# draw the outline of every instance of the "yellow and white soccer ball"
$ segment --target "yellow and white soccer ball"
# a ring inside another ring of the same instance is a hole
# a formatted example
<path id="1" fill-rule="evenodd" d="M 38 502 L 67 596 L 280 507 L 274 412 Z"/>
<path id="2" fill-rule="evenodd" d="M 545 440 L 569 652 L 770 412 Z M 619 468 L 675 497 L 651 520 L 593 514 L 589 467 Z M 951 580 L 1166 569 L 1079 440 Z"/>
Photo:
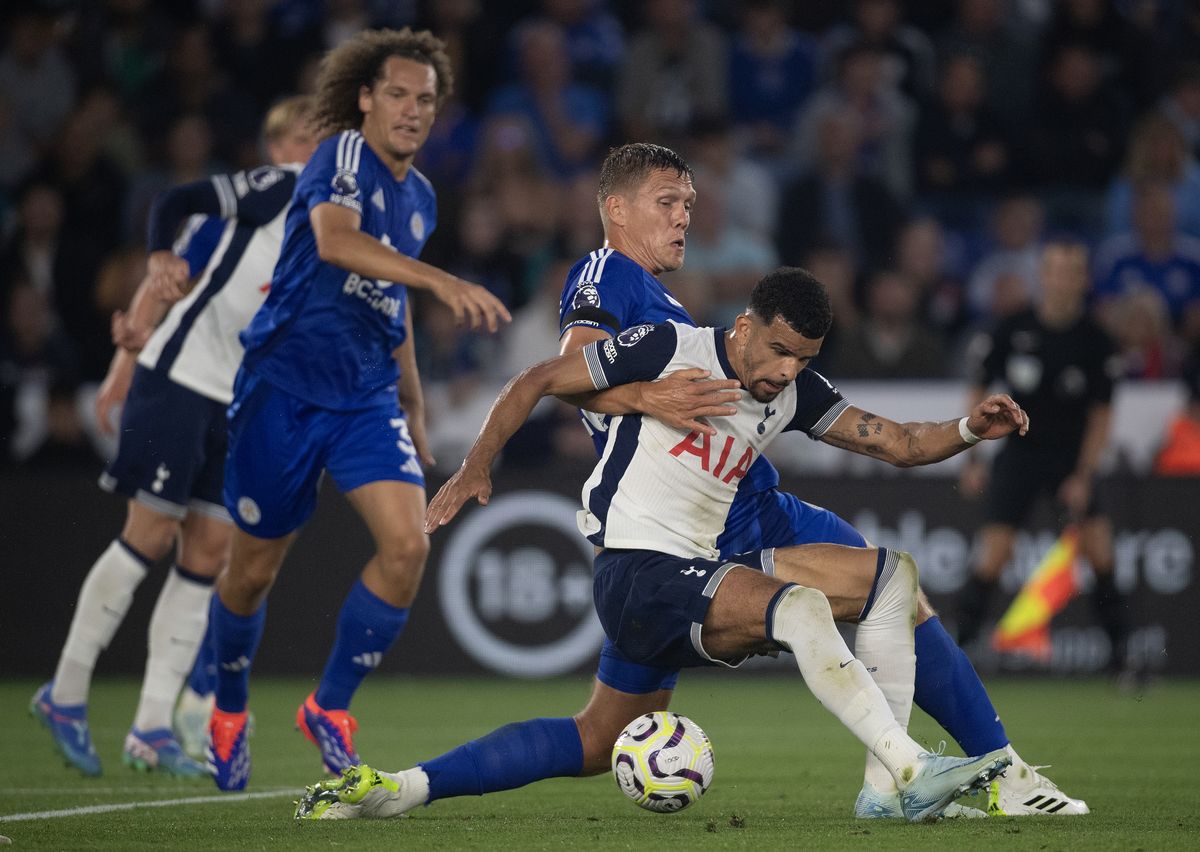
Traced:
<path id="1" fill-rule="evenodd" d="M 711 785 L 714 769 L 713 748 L 705 732 L 689 718 L 669 711 L 656 711 L 636 718 L 626 726 L 616 741 L 612 756 L 612 770 L 621 791 L 642 808 L 657 812 L 677 812 L 694 803 Z"/>

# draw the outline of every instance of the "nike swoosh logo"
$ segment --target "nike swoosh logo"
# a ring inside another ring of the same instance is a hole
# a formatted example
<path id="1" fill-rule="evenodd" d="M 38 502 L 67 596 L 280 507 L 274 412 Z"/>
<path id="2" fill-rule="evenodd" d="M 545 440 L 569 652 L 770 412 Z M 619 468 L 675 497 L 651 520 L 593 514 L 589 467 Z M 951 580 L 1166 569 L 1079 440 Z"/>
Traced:
<path id="1" fill-rule="evenodd" d="M 844 662 L 839 664 L 839 668 L 844 668 L 854 662 L 853 658 L 852 660 Z"/>

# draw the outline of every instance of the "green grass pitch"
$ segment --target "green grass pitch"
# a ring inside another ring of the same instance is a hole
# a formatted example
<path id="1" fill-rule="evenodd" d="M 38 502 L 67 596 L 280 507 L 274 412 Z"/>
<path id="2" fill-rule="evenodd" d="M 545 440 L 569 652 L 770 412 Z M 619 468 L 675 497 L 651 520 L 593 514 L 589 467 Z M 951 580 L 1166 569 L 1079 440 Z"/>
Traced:
<path id="1" fill-rule="evenodd" d="M 312 686 L 298 680 L 257 679 L 252 685 L 252 705 L 257 717 L 251 791 L 277 796 L 146 807 L 146 803 L 218 794 L 210 782 L 185 782 L 133 772 L 119 763 L 121 742 L 136 702 L 137 685 L 129 681 L 100 681 L 93 691 L 91 723 L 106 774 L 89 780 L 64 767 L 46 734 L 24 710 L 37 683 L 11 680 L 1 683 L 0 830 L 19 849 L 446 849 L 660 849 L 952 850 L 993 848 L 1029 850 L 1139 850 L 1200 848 L 1200 793 L 1194 773 L 1200 761 L 1200 682 L 1160 682 L 1137 694 L 1120 693 L 1102 682 L 999 681 L 990 690 L 1016 746 L 1030 762 L 1055 764 L 1048 774 L 1070 794 L 1087 799 L 1094 813 L 1082 818 L 1008 818 L 919 825 L 855 821 L 849 814 L 861 782 L 862 750 L 795 678 L 700 672 L 683 677 L 673 708 L 696 719 L 713 739 L 716 762 L 715 782 L 701 802 L 677 815 L 643 813 L 621 795 L 610 777 L 553 780 L 512 792 L 442 801 L 404 821 L 294 823 L 291 792 L 319 778 L 317 751 L 292 729 L 295 707 Z M 567 715 L 580 707 L 589 690 L 586 677 L 537 683 L 487 679 L 413 679 L 378 677 L 369 680 L 356 700 L 360 754 L 385 769 L 403 768 L 507 722 L 540 715 Z M 918 710 L 911 725 L 914 736 L 935 748 L 943 733 Z M 116 812 L 47 816 L 44 812 L 135 802 L 137 807 Z"/>

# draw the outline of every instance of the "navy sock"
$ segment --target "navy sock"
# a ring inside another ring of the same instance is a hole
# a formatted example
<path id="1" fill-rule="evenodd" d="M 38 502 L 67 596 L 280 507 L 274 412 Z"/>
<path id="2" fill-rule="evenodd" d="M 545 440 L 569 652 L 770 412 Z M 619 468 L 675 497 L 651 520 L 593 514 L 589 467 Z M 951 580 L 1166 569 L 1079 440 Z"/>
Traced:
<path id="1" fill-rule="evenodd" d="M 504 726 L 477 740 L 471 741 L 441 756 L 420 765 L 429 778 L 429 802 L 455 796 L 476 795 L 517 788 L 539 780 L 556 777 L 575 777 L 582 771 L 583 759 L 582 744 L 574 718 L 540 718 Z"/>
<path id="2" fill-rule="evenodd" d="M 251 664 L 261 638 L 265 623 L 266 609 L 265 603 L 253 614 L 246 616 L 238 615 L 227 609 L 220 599 L 219 594 L 213 594 L 210 610 L 209 623 L 213 633 L 213 647 L 217 667 L 216 690 L 216 706 L 224 712 L 243 712 L 246 708 Z"/>
<path id="3" fill-rule="evenodd" d="M 969 660 L 955 643 L 935 615 L 915 629 L 916 666 L 914 700 L 916 704 L 942 726 L 959 744 L 967 755 L 980 755 L 1007 745 L 1009 740 L 988 695 Z"/>
<path id="4" fill-rule="evenodd" d="M 206 695 L 214 692 L 216 687 L 216 655 L 212 621 L 211 617 L 200 645 L 187 683 L 189 688 L 197 694 Z"/>
<path id="5" fill-rule="evenodd" d="M 354 693 L 365 676 L 380 663 L 384 654 L 402 632 L 408 617 L 409 609 L 392 606 L 369 591 L 360 579 L 348 593 L 339 617 L 336 640 L 315 696 L 317 704 L 323 709 L 347 709 Z"/>

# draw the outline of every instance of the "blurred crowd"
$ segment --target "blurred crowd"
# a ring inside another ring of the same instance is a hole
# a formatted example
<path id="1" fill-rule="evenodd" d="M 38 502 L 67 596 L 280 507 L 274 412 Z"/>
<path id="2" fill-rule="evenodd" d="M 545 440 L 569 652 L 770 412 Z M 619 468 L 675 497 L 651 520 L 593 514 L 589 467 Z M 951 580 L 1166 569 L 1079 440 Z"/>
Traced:
<path id="1" fill-rule="evenodd" d="M 465 333 L 438 303 L 419 299 L 415 309 L 418 350 L 433 428 L 489 401 L 497 381 L 556 351 L 557 301 L 568 267 L 602 241 L 595 197 L 598 165 L 610 145 L 639 139 L 674 146 L 694 165 L 698 195 L 683 268 L 665 281 L 700 323 L 730 320 L 760 274 L 781 263 L 807 266 L 827 285 L 835 305 L 835 325 L 817 366 L 832 378 L 958 378 L 972 334 L 1038 299 L 1038 255 L 1043 239 L 1069 233 L 1092 246 L 1093 305 L 1121 346 L 1131 379 L 1180 379 L 1200 331 L 1200 3 L 1159 0 L 528 0 L 492 4 L 475 0 L 35 0 L 0 10 L 0 422 L 5 464 L 93 464 L 100 451 L 87 404 L 110 359 L 109 316 L 125 306 L 143 271 L 146 216 L 153 197 L 164 187 L 262 163 L 257 126 L 266 109 L 281 96 L 310 89 L 321 54 L 364 26 L 426 26 L 447 42 L 456 86 L 416 163 L 438 190 L 439 222 L 423 259 L 491 288 L 514 310 L 514 324 L 496 339 Z M 545 459 L 548 451 L 591 454 L 581 429 L 544 429 L 572 416 L 550 406 L 539 425 L 517 442 L 512 458 Z"/>

